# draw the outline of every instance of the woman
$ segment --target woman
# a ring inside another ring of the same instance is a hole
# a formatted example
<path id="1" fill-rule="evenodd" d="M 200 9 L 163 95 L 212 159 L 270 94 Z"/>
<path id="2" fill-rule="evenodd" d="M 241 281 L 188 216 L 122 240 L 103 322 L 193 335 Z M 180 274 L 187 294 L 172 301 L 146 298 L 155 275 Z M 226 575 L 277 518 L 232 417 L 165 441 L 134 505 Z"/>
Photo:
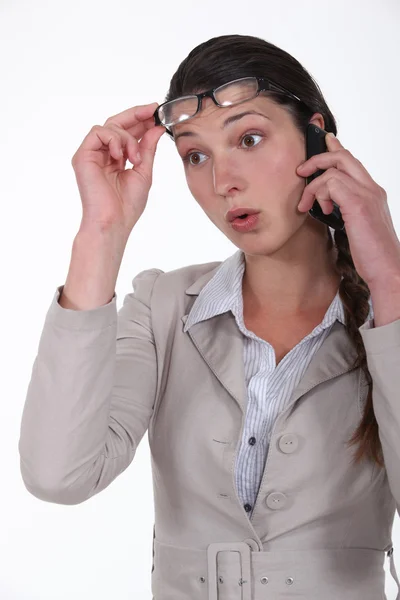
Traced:
<path id="1" fill-rule="evenodd" d="M 395 580 L 391 532 L 395 511 L 400 507 L 400 406 L 398 400 L 400 345 L 400 247 L 387 206 L 386 193 L 338 139 L 326 137 L 327 151 L 305 162 L 305 131 L 309 122 L 336 135 L 336 122 L 314 79 L 291 55 L 262 39 L 236 35 L 214 38 L 192 50 L 173 75 L 165 103 L 132 108 L 91 129 L 72 160 L 83 205 L 82 223 L 74 242 L 67 283 L 58 287 L 46 318 L 23 413 L 20 438 L 21 470 L 27 490 L 43 500 L 64 504 L 80 504 L 109 485 L 131 462 L 147 428 L 152 457 L 155 504 L 152 589 L 155 600 L 251 600 L 290 598 L 336 600 L 384 598 L 384 557 L 387 550 Z M 186 266 L 167 273 L 155 268 L 140 272 L 117 314 L 115 284 L 127 239 L 146 206 L 157 142 L 167 131 L 183 161 L 189 190 L 211 220 L 239 249 L 225 261 Z M 337 203 L 346 227 L 334 231 L 308 213 L 316 198 L 327 215 Z M 306 178 L 318 169 L 326 171 L 306 187 Z M 193 95 L 207 92 L 200 103 Z M 125 170 L 126 158 L 135 166 Z"/>

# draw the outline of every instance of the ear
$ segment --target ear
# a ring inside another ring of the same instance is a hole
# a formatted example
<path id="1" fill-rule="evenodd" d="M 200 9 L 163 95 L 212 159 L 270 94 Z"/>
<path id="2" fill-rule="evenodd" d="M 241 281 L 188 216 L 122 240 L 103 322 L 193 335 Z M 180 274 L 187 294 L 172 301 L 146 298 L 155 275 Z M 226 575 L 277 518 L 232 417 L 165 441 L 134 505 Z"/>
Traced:
<path id="1" fill-rule="evenodd" d="M 325 127 L 324 118 L 321 113 L 318 113 L 318 112 L 313 115 L 309 122 L 311 125 L 311 123 L 316 125 L 320 128 L 324 130 L 325 130 Z"/>

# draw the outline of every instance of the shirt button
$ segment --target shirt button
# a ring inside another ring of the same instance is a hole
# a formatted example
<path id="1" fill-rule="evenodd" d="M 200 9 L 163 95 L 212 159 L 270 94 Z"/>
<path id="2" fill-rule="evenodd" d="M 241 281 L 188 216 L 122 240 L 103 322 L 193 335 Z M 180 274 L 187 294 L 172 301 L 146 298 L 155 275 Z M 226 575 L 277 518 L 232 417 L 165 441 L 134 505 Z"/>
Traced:
<path id="1" fill-rule="evenodd" d="M 246 512 L 250 512 L 252 510 L 252 506 L 250 504 L 246 504 L 245 503 L 244 508 Z"/>
<path id="2" fill-rule="evenodd" d="M 250 437 L 249 442 L 250 445 L 254 445 L 256 442 L 256 438 L 254 437 Z"/>

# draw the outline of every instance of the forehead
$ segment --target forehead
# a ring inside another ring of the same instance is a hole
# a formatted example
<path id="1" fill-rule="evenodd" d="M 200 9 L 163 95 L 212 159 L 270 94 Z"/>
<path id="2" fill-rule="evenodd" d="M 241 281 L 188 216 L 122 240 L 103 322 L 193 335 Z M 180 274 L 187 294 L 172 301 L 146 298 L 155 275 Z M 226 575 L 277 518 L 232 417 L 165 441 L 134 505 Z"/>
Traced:
<path id="1" fill-rule="evenodd" d="M 261 113 L 268 117 L 271 122 L 281 122 L 285 117 L 286 111 L 272 100 L 264 95 L 260 95 L 255 98 L 233 106 L 223 107 L 216 106 L 210 97 L 202 99 L 202 107 L 199 113 L 194 117 L 176 125 L 171 128 L 174 135 L 186 131 L 191 131 L 198 133 L 208 128 L 222 128 L 224 121 L 229 117 L 233 115 L 253 110 Z M 254 118 L 262 118 L 257 116 Z"/>

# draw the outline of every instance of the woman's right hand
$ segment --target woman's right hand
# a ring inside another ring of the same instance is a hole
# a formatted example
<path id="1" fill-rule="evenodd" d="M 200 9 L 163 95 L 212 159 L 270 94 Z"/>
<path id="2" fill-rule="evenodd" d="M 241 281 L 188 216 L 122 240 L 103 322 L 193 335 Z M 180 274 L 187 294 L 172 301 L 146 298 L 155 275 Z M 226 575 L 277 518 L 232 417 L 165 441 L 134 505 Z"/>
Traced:
<path id="1" fill-rule="evenodd" d="M 145 209 L 151 185 L 154 159 L 158 141 L 166 130 L 164 126 L 155 126 L 153 114 L 159 103 L 155 102 L 147 105 L 133 107 L 108 119 L 103 126 L 95 125 L 84 139 L 71 161 L 75 174 L 81 198 L 83 211 L 81 229 L 107 231 L 113 228 L 127 237 Z M 125 169 L 127 158 L 135 166 Z M 137 156 L 139 150 L 141 161 Z"/>

